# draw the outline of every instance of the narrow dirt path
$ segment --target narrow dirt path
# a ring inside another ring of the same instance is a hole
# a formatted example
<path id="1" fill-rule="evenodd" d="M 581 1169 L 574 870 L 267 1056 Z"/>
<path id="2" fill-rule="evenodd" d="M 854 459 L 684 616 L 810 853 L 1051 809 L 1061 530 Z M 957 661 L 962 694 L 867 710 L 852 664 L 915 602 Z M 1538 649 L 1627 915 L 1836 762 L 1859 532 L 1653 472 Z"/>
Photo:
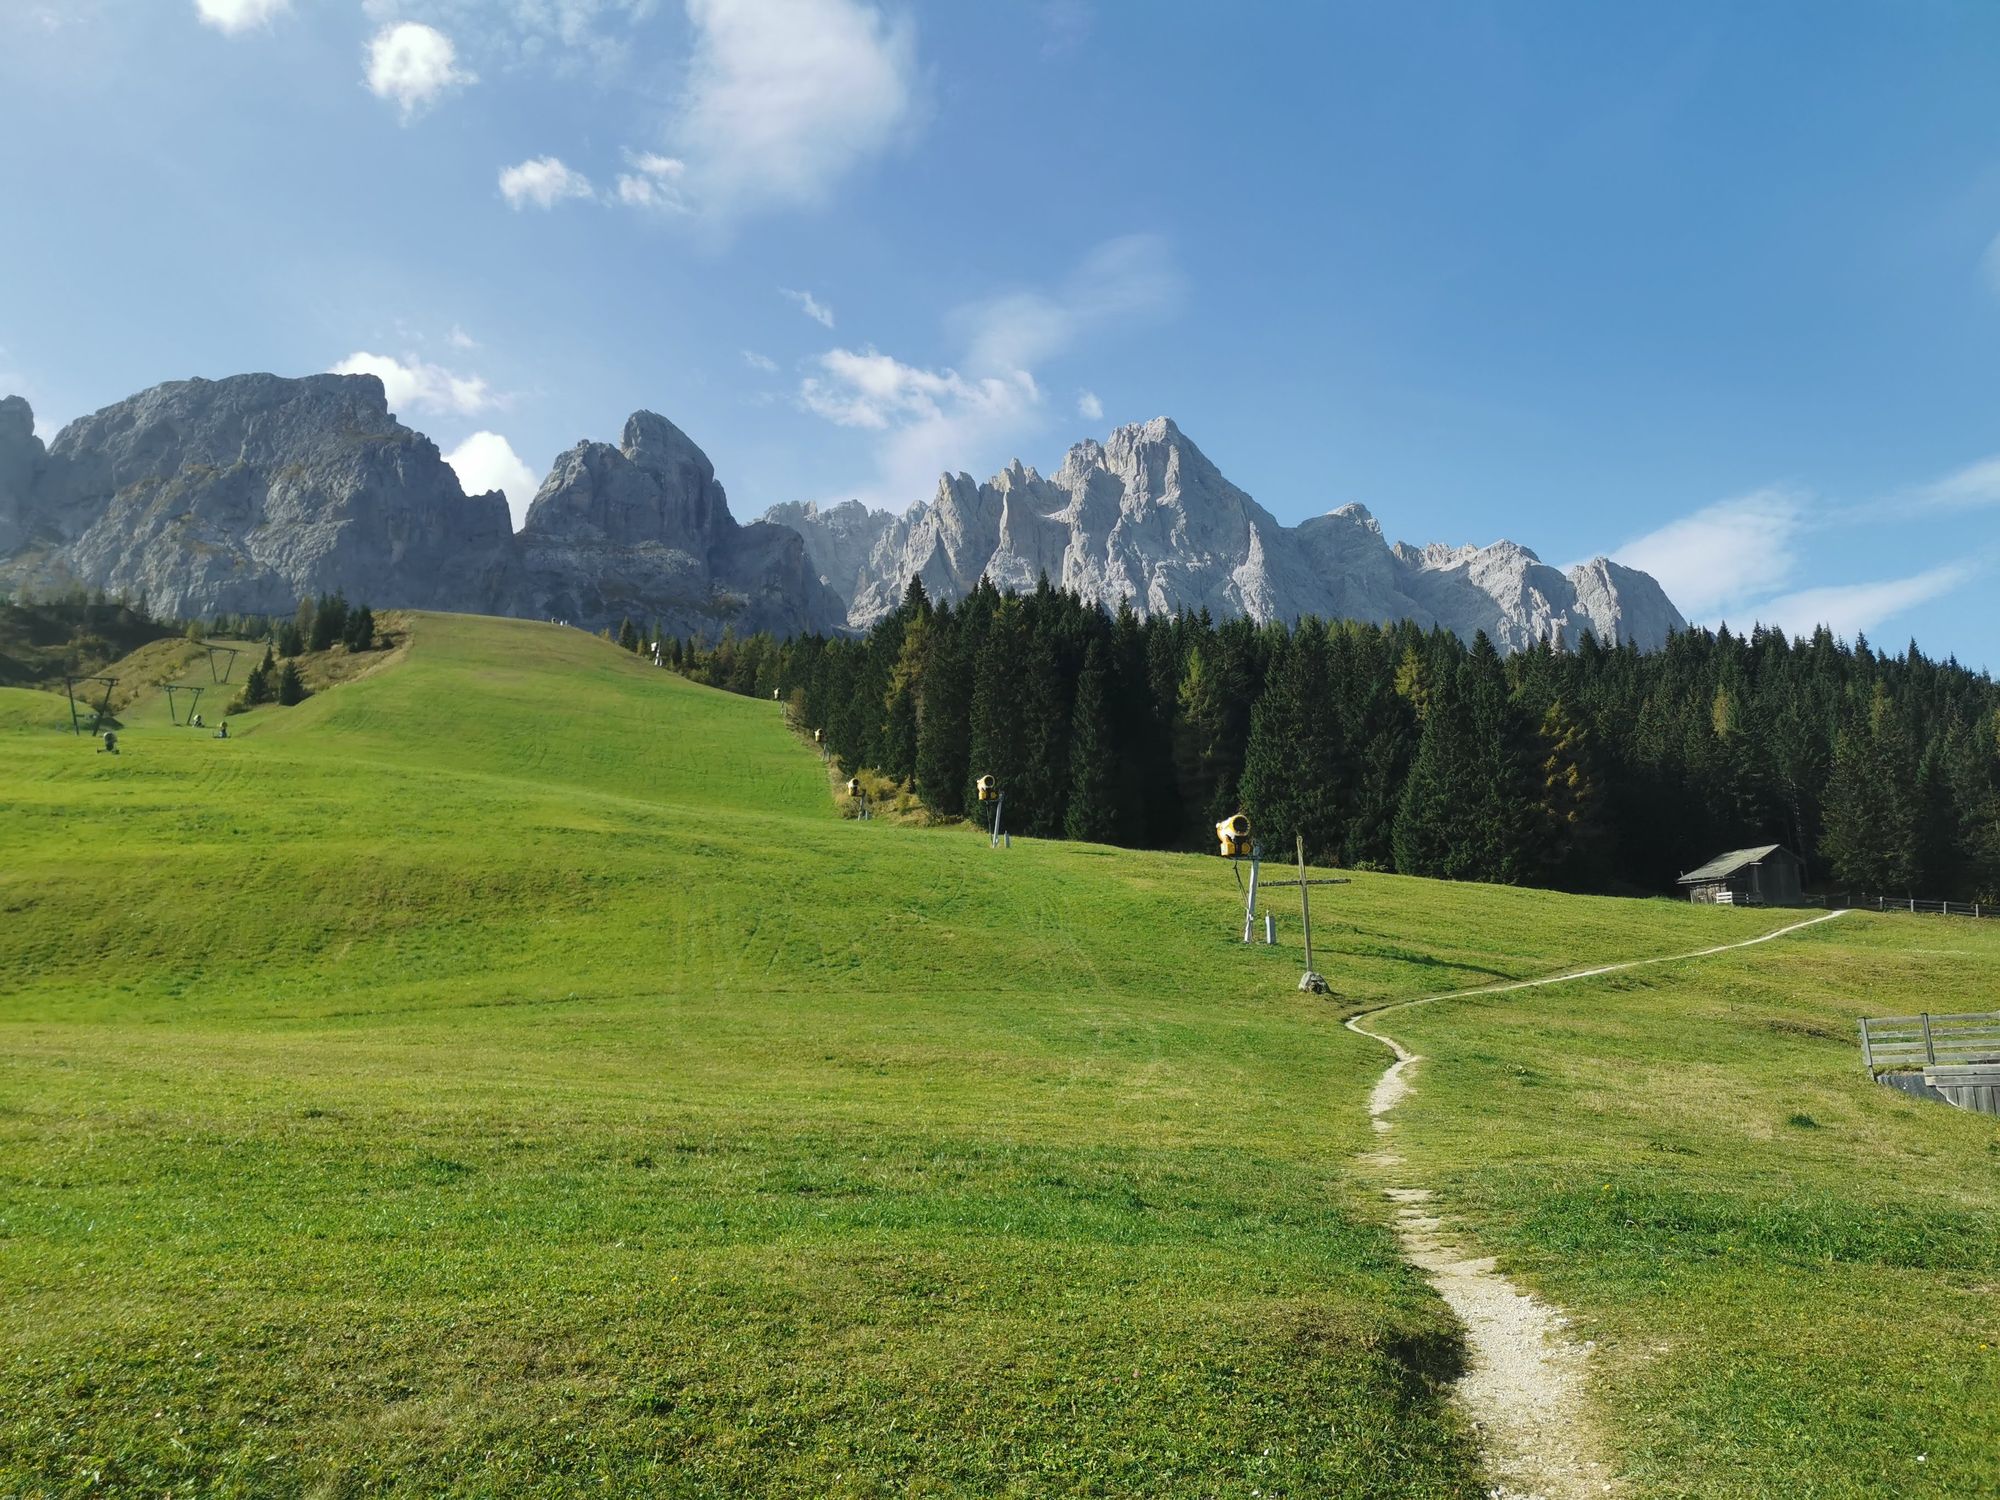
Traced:
<path id="1" fill-rule="evenodd" d="M 1585 1386 L 1590 1346 L 1568 1337 L 1562 1312 L 1518 1288 L 1498 1272 L 1491 1257 L 1467 1257 L 1453 1247 L 1444 1221 L 1427 1211 L 1431 1193 L 1409 1181 L 1403 1158 L 1385 1147 L 1362 1159 L 1382 1181 L 1384 1194 L 1396 1207 L 1396 1230 L 1404 1252 L 1421 1270 L 1467 1328 L 1470 1366 L 1455 1391 L 1477 1428 L 1495 1482 L 1494 1500 L 1580 1500 L 1617 1493 L 1620 1486 L 1589 1420 Z M 1503 983 L 1385 1004 L 1346 1019 L 1346 1028 L 1385 1045 L 1395 1057 L 1371 1091 L 1368 1107 L 1376 1133 L 1386 1135 L 1393 1127 L 1388 1115 L 1412 1092 L 1411 1073 L 1423 1058 L 1378 1026 L 1384 1016 L 1417 1006 L 1559 984 L 1635 969 L 1707 957 L 1765 943 L 1844 914 L 1836 910 L 1746 940 L 1668 956 L 1628 961 L 1536 979 Z"/>

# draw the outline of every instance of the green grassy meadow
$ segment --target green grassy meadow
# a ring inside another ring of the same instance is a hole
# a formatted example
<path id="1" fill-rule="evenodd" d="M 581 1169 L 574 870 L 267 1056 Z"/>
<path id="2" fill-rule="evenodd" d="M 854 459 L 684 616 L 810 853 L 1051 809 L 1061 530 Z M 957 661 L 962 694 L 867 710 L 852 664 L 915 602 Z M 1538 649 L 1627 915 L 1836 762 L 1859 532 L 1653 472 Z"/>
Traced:
<path id="1" fill-rule="evenodd" d="M 1859 1067 L 1855 1020 L 1865 1014 L 1991 1010 L 2000 973 L 2000 923 L 1852 913 L 1767 946 L 1547 988 L 1393 1012 L 1381 1024 L 1424 1054 L 1413 1098 L 1397 1117 L 1401 1145 L 1449 1213 L 1474 1226 L 1480 1246 L 1575 1317 L 1575 1336 L 1598 1341 L 1594 1380 L 1616 1448 L 1642 1494 L 1695 1497 L 2000 1496 L 2000 1121 L 1906 1097 L 1870 1082 Z"/>
<path id="2" fill-rule="evenodd" d="M 1776 926 L 1770 915 L 1359 875 L 1315 907 L 1315 953 L 1337 1001 L 1299 995 L 1296 919 L 1273 951 L 1234 942 L 1242 898 L 1222 861 L 1025 840 L 995 852 L 974 832 L 843 819 L 820 761 L 767 704 L 699 688 L 578 632 L 527 622 L 415 616 L 399 660 L 306 701 L 235 718 L 228 743 L 169 727 L 163 700 L 130 705 L 116 758 L 70 736 L 60 697 L 0 690 L 0 1494 L 544 1494 L 1480 1496 L 1474 1438 L 1442 1392 L 1464 1355 L 1453 1318 L 1397 1253 L 1384 1210 L 1352 1159 L 1371 1145 L 1364 1101 L 1384 1055 L 1338 1022 L 1354 1005 L 1729 941 Z M 1857 918 L 1728 958 L 1399 1016 L 1430 1061 L 1397 1121 L 1408 1153 L 1516 1270 L 1603 1329 L 1607 1430 L 1646 1494 L 1870 1493 L 1866 1488 L 1758 1489 L 1769 1475 L 1888 1460 L 1890 1432 L 1852 1431 L 1813 1404 L 1872 1352 L 1897 1362 L 1851 1399 L 1935 1434 L 1927 1462 L 1974 1494 L 2000 1372 L 1908 1334 L 1992 1316 L 1996 1214 L 1994 1126 L 1866 1085 L 1842 1026 L 1887 986 L 1938 981 L 1990 996 L 2000 943 L 1964 924 Z M 1652 1059 L 1645 1088 L 1607 1100 L 1591 1059 Z M 1704 1034 L 1690 1053 L 1670 1024 L 1693 1014 Z M 1676 1084 L 1729 1080 L 1721 1099 Z"/>

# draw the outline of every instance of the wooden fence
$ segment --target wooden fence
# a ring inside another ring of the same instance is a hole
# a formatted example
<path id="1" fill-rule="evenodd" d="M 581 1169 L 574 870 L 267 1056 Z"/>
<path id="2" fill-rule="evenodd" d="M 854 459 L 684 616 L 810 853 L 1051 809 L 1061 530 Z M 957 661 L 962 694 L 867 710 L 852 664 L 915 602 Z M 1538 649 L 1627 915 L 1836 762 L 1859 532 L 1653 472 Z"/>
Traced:
<path id="1" fill-rule="evenodd" d="M 1859 894 L 1804 896 L 1804 904 L 1832 909 L 1849 909 L 1886 912 L 1930 913 L 1979 919 L 2000 917 L 2000 906 L 1993 903 L 1971 903 Z"/>
<path id="2" fill-rule="evenodd" d="M 1859 1022 L 1864 1064 L 1872 1075 L 1887 1070 L 1987 1065 L 2000 1067 L 2000 1012 L 1865 1018 Z"/>

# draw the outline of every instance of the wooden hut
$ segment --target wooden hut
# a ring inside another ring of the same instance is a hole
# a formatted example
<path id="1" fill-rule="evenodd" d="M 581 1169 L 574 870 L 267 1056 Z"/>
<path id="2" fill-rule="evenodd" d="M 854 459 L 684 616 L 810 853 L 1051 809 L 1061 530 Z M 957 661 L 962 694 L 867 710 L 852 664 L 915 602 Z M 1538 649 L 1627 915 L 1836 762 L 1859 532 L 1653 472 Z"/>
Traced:
<path id="1" fill-rule="evenodd" d="M 1691 902 L 1711 904 L 1782 906 L 1797 906 L 1803 901 L 1804 864 L 1801 858 L 1778 844 L 1727 852 L 1679 878 L 1678 884 L 1687 891 Z"/>

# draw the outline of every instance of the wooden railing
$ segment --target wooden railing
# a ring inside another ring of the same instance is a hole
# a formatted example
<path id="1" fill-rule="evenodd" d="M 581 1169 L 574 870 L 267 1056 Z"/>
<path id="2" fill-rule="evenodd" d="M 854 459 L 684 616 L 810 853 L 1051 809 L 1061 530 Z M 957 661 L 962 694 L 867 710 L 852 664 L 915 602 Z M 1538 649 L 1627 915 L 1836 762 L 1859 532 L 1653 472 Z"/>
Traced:
<path id="1" fill-rule="evenodd" d="M 1982 1064 L 2000 1065 L 2000 1013 L 1962 1014 L 1864 1018 L 1859 1022 L 1864 1064 L 1871 1074 L 1889 1070 Z"/>
<path id="2" fill-rule="evenodd" d="M 1848 909 L 1884 912 L 1930 913 L 1975 918 L 2000 918 L 2000 905 L 1989 903 L 1943 901 L 1861 894 L 1810 895 L 1803 898 L 1804 904 L 1832 909 Z"/>

